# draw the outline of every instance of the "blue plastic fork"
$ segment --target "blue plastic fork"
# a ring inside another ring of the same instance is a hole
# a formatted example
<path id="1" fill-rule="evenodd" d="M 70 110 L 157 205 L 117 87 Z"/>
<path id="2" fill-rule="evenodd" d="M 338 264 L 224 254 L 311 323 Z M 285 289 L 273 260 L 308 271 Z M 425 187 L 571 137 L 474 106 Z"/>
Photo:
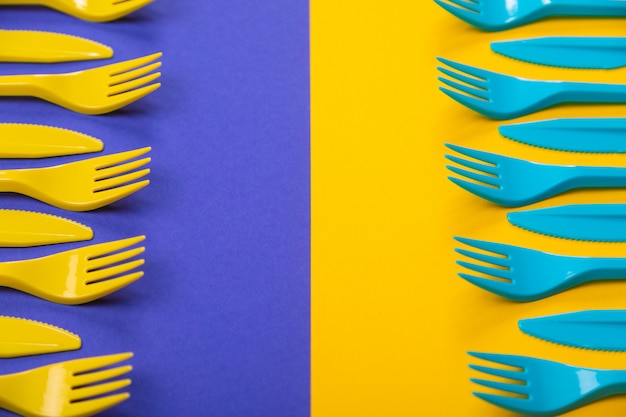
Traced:
<path id="1" fill-rule="evenodd" d="M 613 84 L 559 81 L 534 80 L 505 75 L 459 63 L 438 57 L 438 60 L 453 70 L 439 66 L 438 70 L 450 78 L 438 77 L 440 81 L 453 88 L 440 87 L 440 90 L 456 101 L 477 112 L 494 119 L 509 119 L 529 114 L 562 103 L 626 103 L 626 84 Z M 626 9 L 626 0 L 623 5 Z"/>
<path id="2" fill-rule="evenodd" d="M 446 0 L 434 0 L 437 4 L 458 18 L 480 29 L 488 31 L 498 31 L 516 27 L 551 16 L 619 17 L 626 16 L 626 4 L 620 0 Z"/>
<path id="3" fill-rule="evenodd" d="M 516 368 L 516 370 L 488 366 L 469 364 L 470 368 L 498 379 L 498 381 L 474 378 L 469 379 L 479 385 L 501 391 L 503 395 L 473 392 L 475 396 L 495 405 L 514 412 L 531 416 L 553 416 L 567 412 L 604 397 L 617 394 L 626 393 L 626 370 L 604 370 L 578 367 L 541 359 L 522 356 L 472 352 L 467 352 L 473 357 L 499 365 Z M 510 381 L 505 383 L 501 378 Z"/>
<path id="4" fill-rule="evenodd" d="M 517 207 L 537 202 L 573 189 L 591 187 L 626 187 L 626 168 L 618 167 L 605 167 L 543 164 L 448 144 L 446 146 L 464 156 L 472 158 L 478 162 L 452 155 L 446 155 L 447 159 L 458 165 L 447 165 L 447 169 L 464 178 L 447 177 L 453 182 L 462 188 L 480 197 L 497 204 L 509 207 Z"/>
<path id="5" fill-rule="evenodd" d="M 458 260 L 456 264 L 483 275 L 481 276 L 459 272 L 460 277 L 477 286 L 492 293 L 515 301 L 526 302 L 542 299 L 587 282 L 602 280 L 616 280 L 626 279 L 626 258 L 584 257 L 560 255 L 504 244 L 458 237 L 454 238 L 473 249 L 483 251 L 479 252 L 462 248 L 455 248 L 456 252 L 480 263 L 476 263 Z"/>

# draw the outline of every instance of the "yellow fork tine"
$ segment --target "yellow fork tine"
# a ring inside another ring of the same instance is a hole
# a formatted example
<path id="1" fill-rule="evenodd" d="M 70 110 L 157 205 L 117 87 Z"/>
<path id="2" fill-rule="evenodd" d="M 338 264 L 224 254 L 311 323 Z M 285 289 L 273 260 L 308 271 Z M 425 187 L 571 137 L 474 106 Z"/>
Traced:
<path id="1" fill-rule="evenodd" d="M 97 157 L 90 160 L 94 163 L 94 168 L 99 170 L 113 166 L 130 160 L 147 153 L 151 150 L 151 146 L 137 149 L 113 154 Z"/>
<path id="2" fill-rule="evenodd" d="M 110 82 L 109 86 L 114 86 L 129 80 L 135 79 L 147 74 L 161 67 L 162 63 L 161 62 L 157 62 L 152 64 L 114 76 L 110 77 Z"/>
<path id="3" fill-rule="evenodd" d="M 97 200 L 82 210 L 94 210 L 112 203 L 132 194 L 145 187 L 151 182 L 149 180 L 145 180 L 139 182 L 111 189 L 100 191 L 96 194 Z M 73 207 L 72 210 L 80 211 L 82 207 Z"/>
<path id="4" fill-rule="evenodd" d="M 123 185 L 131 183 L 136 180 L 144 177 L 150 173 L 150 169 L 144 169 L 142 170 L 123 175 L 103 180 L 97 181 L 93 190 L 95 192 L 101 192 L 105 190 L 114 190 Z"/>
<path id="5" fill-rule="evenodd" d="M 144 87 L 108 97 L 109 101 L 109 105 L 102 110 L 102 109 L 97 110 L 97 112 L 92 114 L 102 114 L 114 111 L 142 98 L 156 90 L 162 85 L 160 83 L 156 83 Z"/>
<path id="6" fill-rule="evenodd" d="M 138 259 L 140 260 L 131 261 L 118 265 L 107 268 L 89 272 L 87 275 L 88 278 L 85 280 L 85 284 L 90 285 L 97 282 L 111 278 L 112 280 L 116 279 L 111 277 L 113 277 L 138 268 L 145 264 L 145 261 L 142 259 Z"/>
<path id="7" fill-rule="evenodd" d="M 129 247 L 145 240 L 145 235 L 138 236 L 99 244 L 92 245 L 77 250 L 89 250 L 88 255 L 89 259 L 98 258 L 119 250 Z"/>
<path id="8" fill-rule="evenodd" d="M 130 379 L 122 379 L 124 380 L 114 381 L 86 387 L 73 389 L 69 392 L 68 399 L 71 401 L 76 401 L 87 400 L 94 397 L 111 393 L 111 392 L 119 390 L 128 386 L 132 383 Z"/>
<path id="9" fill-rule="evenodd" d="M 145 247 L 140 247 L 136 248 L 130 249 L 129 250 L 111 255 L 101 257 L 94 259 L 88 261 L 89 271 L 103 268 L 107 266 L 116 264 L 124 261 L 139 255 L 145 252 Z"/>
<path id="10" fill-rule="evenodd" d="M 109 87 L 108 95 L 109 97 L 133 91 L 140 87 L 144 86 L 157 79 L 161 76 L 161 72 L 150 74 L 143 77 L 128 81 L 123 83 L 117 84 L 115 86 Z"/>
<path id="11" fill-rule="evenodd" d="M 70 405 L 73 415 L 79 415 L 90 416 L 110 408 L 124 401 L 130 397 L 130 393 L 120 393 L 115 395 L 84 401 L 75 402 Z"/>
<path id="12" fill-rule="evenodd" d="M 129 285 L 134 282 L 143 277 L 144 273 L 140 271 L 108 280 L 92 283 L 82 289 L 79 297 L 73 300 L 68 300 L 68 304 L 80 304 L 89 302 L 101 298 Z"/>
<path id="13" fill-rule="evenodd" d="M 104 381 L 109 380 L 128 373 L 133 369 L 132 365 L 126 365 L 101 371 L 75 376 L 72 381 L 73 386 L 79 387 L 95 383 L 100 381 Z"/>
<path id="14" fill-rule="evenodd" d="M 100 68 L 104 68 L 110 71 L 110 76 L 114 76 L 137 68 L 145 65 L 161 57 L 163 53 L 159 52 L 154 54 L 125 61 L 123 62 L 112 64 Z"/>
<path id="15" fill-rule="evenodd" d="M 64 363 L 66 369 L 70 369 L 75 373 L 85 373 L 94 371 L 120 362 L 129 359 L 134 356 L 132 352 L 123 353 L 85 358 L 69 361 Z"/>
<path id="16" fill-rule="evenodd" d="M 98 170 L 97 175 L 93 178 L 96 180 L 101 180 L 109 178 L 128 172 L 132 171 L 145 165 L 151 161 L 151 158 L 148 157 L 123 164 Z"/>

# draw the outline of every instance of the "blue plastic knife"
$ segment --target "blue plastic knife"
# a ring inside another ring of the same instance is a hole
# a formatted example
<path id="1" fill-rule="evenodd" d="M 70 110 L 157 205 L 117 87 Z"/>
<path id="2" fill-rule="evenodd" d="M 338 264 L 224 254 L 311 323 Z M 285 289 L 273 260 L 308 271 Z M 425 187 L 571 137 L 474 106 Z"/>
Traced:
<path id="1" fill-rule="evenodd" d="M 541 37 L 536 38 L 494 42 L 490 43 L 492 50 L 508 57 L 536 64 L 560 67 L 588 69 L 610 69 L 626 66 L 626 37 Z"/>
<path id="2" fill-rule="evenodd" d="M 626 351 L 626 310 L 591 310 L 520 320 L 518 323 L 520 330 L 529 335 L 551 342 L 563 345 L 585 349 L 615 351 Z"/>
<path id="3" fill-rule="evenodd" d="M 575 240 L 613 242 L 626 242 L 626 204 L 579 204 L 512 212 L 508 213 L 507 217 L 510 223 L 521 228 L 534 232 L 550 236 Z"/>
<path id="4" fill-rule="evenodd" d="M 565 118 L 505 125 L 499 127 L 500 134 L 505 137 L 529 145 L 561 151 L 599 153 L 626 153 L 626 118 Z"/>

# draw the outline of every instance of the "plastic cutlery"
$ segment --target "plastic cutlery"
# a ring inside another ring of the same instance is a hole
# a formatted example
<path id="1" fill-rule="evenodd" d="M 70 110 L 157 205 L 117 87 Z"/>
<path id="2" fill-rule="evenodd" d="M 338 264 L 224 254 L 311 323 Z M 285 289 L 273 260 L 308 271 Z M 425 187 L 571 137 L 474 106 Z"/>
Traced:
<path id="1" fill-rule="evenodd" d="M 102 114 L 114 111 L 140 99 L 160 87 L 160 83 L 152 83 L 162 74 L 152 72 L 161 66 L 160 62 L 151 63 L 161 57 L 161 52 L 148 56 L 77 72 L 56 74 L 12 75 L 6 75 L 0 76 L 0 96 L 30 96 L 39 98 L 80 113 L 89 114 Z"/>
<path id="2" fill-rule="evenodd" d="M 542 164 L 462 147 L 449 144 L 445 145 L 468 159 L 446 154 L 446 158 L 457 165 L 447 165 L 448 169 L 460 177 L 449 177 L 450 180 L 462 188 L 480 197 L 497 204 L 510 207 L 516 207 L 537 202 L 572 189 L 590 187 L 626 187 L 626 168 L 618 167 L 607 167 Z"/>
<path id="3" fill-rule="evenodd" d="M 0 0 L 0 5 L 40 5 L 48 7 L 80 19 L 95 22 L 105 22 L 115 20 L 125 16 L 145 6 L 154 0 Z"/>
<path id="4" fill-rule="evenodd" d="M 611 242 L 626 242 L 626 204 L 576 204 L 561 206 L 513 212 L 508 213 L 507 217 L 510 223 L 526 230 L 549 236 L 575 240 Z"/>
<path id="5" fill-rule="evenodd" d="M 107 205 L 134 193 L 149 184 L 149 180 L 140 180 L 150 173 L 149 169 L 139 169 L 150 162 L 150 158 L 134 159 L 149 152 L 150 147 L 130 151 L 86 159 L 65 164 L 47 167 L 7 170 L 0 170 L 0 191 L 20 193 L 63 209 L 75 211 L 84 211 L 93 210 Z"/>
<path id="6" fill-rule="evenodd" d="M 24 417 L 86 417 L 96 414 L 112 407 L 129 398 L 128 392 L 115 393 L 131 384 L 131 379 L 115 379 L 133 370 L 130 365 L 116 366 L 121 362 L 133 357 L 133 353 L 121 353 L 119 354 L 86 358 L 57 363 L 12 374 L 0 375 L 0 407 Z"/>
<path id="7" fill-rule="evenodd" d="M 0 61 L 13 62 L 27 62 L 48 63 L 89 60 L 109 58 L 113 56 L 113 50 L 109 47 L 100 43 L 79 37 L 64 34 L 44 32 L 17 30 L 0 30 Z"/>
<path id="8" fill-rule="evenodd" d="M 27 319 L 14 317 L 0 316 L 0 358 L 8 358 L 57 352 L 80 349 L 81 345 L 81 340 L 79 336 L 59 327 L 45 323 Z"/>
<path id="9" fill-rule="evenodd" d="M 456 101 L 473 110 L 488 117 L 496 119 L 508 119 L 526 115 L 561 103 L 626 103 L 626 84 L 615 84 L 538 80 L 534 80 L 505 75 L 459 63 L 442 58 L 437 59 L 452 69 L 439 66 L 438 70 L 448 77 L 439 77 L 439 80 L 451 88 L 440 87 L 441 91 Z"/>
<path id="10" fill-rule="evenodd" d="M 626 153 L 626 118 L 565 118 L 504 125 L 499 127 L 500 134 L 510 139 L 533 146 L 563 151 L 597 153 Z"/>
<path id="11" fill-rule="evenodd" d="M 25 124 L 0 124 L 0 158 L 38 158 L 99 152 L 103 149 L 103 143 L 99 140 L 90 136 L 71 130 L 48 126 Z"/>
<path id="12" fill-rule="evenodd" d="M 132 259 L 144 252 L 145 247 L 131 247 L 144 240 L 144 236 L 93 245 L 66 251 L 39 258 L 7 262 L 0 262 L 0 285 L 22 291 L 52 302 L 70 305 L 83 304 L 106 296 L 134 282 L 143 276 L 143 271 L 134 271 L 145 263 L 143 259 Z"/>
<path id="13" fill-rule="evenodd" d="M 491 49 L 496 52 L 508 57 L 536 64 L 559 67 L 589 69 L 611 69 L 626 66 L 626 37 L 542 37 L 538 38 L 492 42 Z"/>
<path id="14" fill-rule="evenodd" d="M 626 6 L 622 0 L 444 0 L 434 0 L 440 6 L 458 18 L 478 28 L 488 31 L 499 31 L 516 27 L 551 16 L 613 17 L 621 17 L 626 16 Z"/>
<path id="15" fill-rule="evenodd" d="M 93 238 L 93 233 L 92 229 L 79 223 L 62 217 L 41 213 L 25 211 L 0 209 L 0 247 L 26 247 L 89 240 Z"/>
<path id="16" fill-rule="evenodd" d="M 494 379 L 471 378 L 470 380 L 478 385 L 496 390 L 499 394 L 473 392 L 476 396 L 492 404 L 517 413 L 534 416 L 549 416 L 561 414 L 575 409 L 604 397 L 626 392 L 626 370 L 604 370 L 578 367 L 536 358 L 522 356 L 472 352 L 467 352 L 472 356 L 487 362 L 490 366 L 470 364 L 471 368 Z"/>
<path id="17" fill-rule="evenodd" d="M 626 280 L 626 258 L 587 257 L 559 255 L 506 244 L 456 237 L 455 239 L 471 249 L 458 248 L 454 249 L 469 260 L 458 260 L 457 264 L 473 272 L 471 273 L 459 273 L 460 277 L 484 290 L 515 301 L 524 302 L 533 301 L 548 297 L 584 283 L 600 280 Z"/>

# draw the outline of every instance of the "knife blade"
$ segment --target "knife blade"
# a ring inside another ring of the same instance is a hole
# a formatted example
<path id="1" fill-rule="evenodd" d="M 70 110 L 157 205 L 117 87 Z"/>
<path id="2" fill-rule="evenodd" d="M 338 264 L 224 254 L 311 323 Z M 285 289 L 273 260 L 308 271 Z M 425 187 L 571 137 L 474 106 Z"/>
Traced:
<path id="1" fill-rule="evenodd" d="M 0 247 L 26 247 L 89 240 L 93 238 L 93 232 L 91 228 L 74 221 L 58 216 L 42 213 L 17 210 L 0 209 Z"/>
<path id="2" fill-rule="evenodd" d="M 563 151 L 597 153 L 626 153 L 626 118 L 565 118 L 504 125 L 499 127 L 500 134 L 505 137 L 526 144 L 543 148 Z"/>
<path id="3" fill-rule="evenodd" d="M 89 153 L 102 151 L 104 147 L 102 141 L 87 135 L 67 129 L 41 125 L 23 124 L 0 124 L 0 158 L 38 158 Z"/>
<path id="4" fill-rule="evenodd" d="M 113 51 L 110 47 L 94 41 L 76 36 L 57 33 L 35 31 L 13 30 L 0 30 L 0 61 L 13 62 L 53 63 L 75 61 L 102 59 L 113 57 Z"/>
<path id="5" fill-rule="evenodd" d="M 59 327 L 45 323 L 27 319 L 5 316 L 0 316 L 0 358 L 10 358 L 80 349 L 82 343 L 79 336 Z"/>
<path id="6" fill-rule="evenodd" d="M 575 240 L 609 242 L 626 242 L 626 204 L 576 204 L 507 213 L 507 218 L 511 224 L 533 232 L 550 236 Z"/>
<path id="7" fill-rule="evenodd" d="M 589 310 L 521 320 L 518 323 L 520 330 L 525 333 L 543 340 L 567 346 L 595 350 L 618 351 L 626 351 L 626 310 Z"/>
<path id="8" fill-rule="evenodd" d="M 492 42 L 491 49 L 495 52 L 511 58 L 536 64 L 559 67 L 587 69 L 609 69 L 618 68 L 626 65 L 626 37 L 541 37 L 537 38 Z"/>

